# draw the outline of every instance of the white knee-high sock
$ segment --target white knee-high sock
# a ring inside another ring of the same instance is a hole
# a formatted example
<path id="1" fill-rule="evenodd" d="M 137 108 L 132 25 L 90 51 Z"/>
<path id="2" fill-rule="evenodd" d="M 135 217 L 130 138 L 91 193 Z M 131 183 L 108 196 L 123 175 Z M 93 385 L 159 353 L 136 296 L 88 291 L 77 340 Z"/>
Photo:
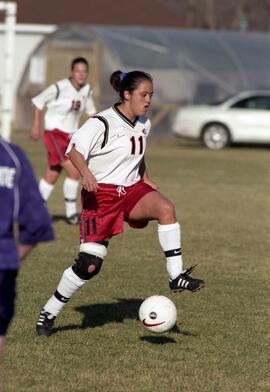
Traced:
<path id="1" fill-rule="evenodd" d="M 53 316 L 57 316 L 64 306 L 68 301 L 87 281 L 80 278 L 75 274 L 71 266 L 64 271 L 57 288 L 54 294 L 48 301 L 44 307 L 45 311 L 50 312 Z"/>
<path id="2" fill-rule="evenodd" d="M 167 271 L 171 279 L 175 279 L 183 270 L 183 265 L 181 251 L 181 235 L 180 226 L 178 222 L 173 224 L 163 225 L 158 224 L 158 236 L 161 247 L 165 254 L 167 262 Z"/>
<path id="3" fill-rule="evenodd" d="M 39 190 L 43 200 L 46 202 L 49 198 L 55 186 L 49 183 L 43 178 L 42 178 L 39 183 Z"/>
<path id="4" fill-rule="evenodd" d="M 48 301 L 44 307 L 45 311 L 50 312 L 53 316 L 57 316 L 64 306 L 69 300 L 88 280 L 82 280 L 73 270 L 71 266 L 64 271 L 56 290 L 54 294 Z M 80 245 L 80 252 L 88 253 L 88 254 L 97 256 L 103 260 L 107 254 L 107 250 L 106 246 L 101 244 L 95 243 L 84 243 Z"/>
<path id="5" fill-rule="evenodd" d="M 66 214 L 67 218 L 71 216 L 77 212 L 76 203 L 78 190 L 79 184 L 79 180 L 75 180 L 68 178 L 67 177 L 64 181 L 63 188 L 63 192 L 65 200 Z"/>

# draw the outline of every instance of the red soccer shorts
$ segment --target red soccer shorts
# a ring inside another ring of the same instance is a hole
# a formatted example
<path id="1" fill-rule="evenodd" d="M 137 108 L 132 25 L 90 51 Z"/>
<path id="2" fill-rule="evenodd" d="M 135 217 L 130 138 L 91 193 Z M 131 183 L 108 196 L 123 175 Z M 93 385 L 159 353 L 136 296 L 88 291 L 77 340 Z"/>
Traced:
<path id="1" fill-rule="evenodd" d="M 48 165 L 50 166 L 54 166 L 61 165 L 63 161 L 70 159 L 65 155 L 65 153 L 67 148 L 70 140 L 71 135 L 61 131 L 58 129 L 53 129 L 55 130 L 46 131 L 45 129 L 43 136 L 44 144 L 47 150 L 48 156 Z"/>
<path id="2" fill-rule="evenodd" d="M 142 180 L 129 187 L 123 187 L 106 184 L 99 184 L 99 189 L 96 193 L 87 191 L 83 189 L 81 197 L 82 205 L 82 210 L 80 220 L 80 242 L 91 242 L 105 240 L 115 235 L 123 232 L 124 221 L 128 222 L 131 227 L 142 228 L 148 224 L 148 220 L 133 221 L 129 220 L 129 214 L 138 201 L 147 193 L 155 191 L 152 187 L 145 183 Z"/>

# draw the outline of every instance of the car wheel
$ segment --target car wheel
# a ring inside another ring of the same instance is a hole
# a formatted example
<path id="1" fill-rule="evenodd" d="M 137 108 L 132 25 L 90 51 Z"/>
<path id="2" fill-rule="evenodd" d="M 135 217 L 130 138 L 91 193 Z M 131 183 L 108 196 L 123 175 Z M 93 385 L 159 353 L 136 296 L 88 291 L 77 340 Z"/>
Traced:
<path id="1" fill-rule="evenodd" d="M 227 127 L 221 124 L 217 123 L 213 123 L 208 125 L 204 128 L 202 135 L 202 139 L 205 146 L 210 149 L 215 150 L 221 149 L 229 145 L 230 141 L 230 135 L 229 131 Z"/>

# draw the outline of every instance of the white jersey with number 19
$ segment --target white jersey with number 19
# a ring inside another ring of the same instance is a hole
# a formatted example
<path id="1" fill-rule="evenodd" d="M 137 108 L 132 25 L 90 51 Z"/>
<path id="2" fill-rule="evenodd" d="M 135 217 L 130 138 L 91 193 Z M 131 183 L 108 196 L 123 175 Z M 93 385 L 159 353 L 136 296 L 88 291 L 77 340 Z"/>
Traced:
<path id="1" fill-rule="evenodd" d="M 73 146 L 76 150 L 82 154 L 89 168 L 95 177 L 98 183 L 112 184 L 126 187 L 134 184 L 140 180 L 139 168 L 143 158 L 145 150 L 147 137 L 150 131 L 151 124 L 149 119 L 143 116 L 137 117 L 133 123 L 121 113 L 115 104 L 115 106 L 101 112 L 91 118 L 77 131 L 73 134 L 66 152 L 68 154 Z"/>
<path id="2" fill-rule="evenodd" d="M 82 113 L 85 112 L 89 115 L 93 115 L 96 111 L 92 96 L 92 90 L 89 84 L 84 85 L 78 91 L 69 79 L 63 79 L 50 86 L 38 95 L 32 99 L 32 103 L 40 110 L 47 106 L 47 111 L 45 115 L 45 130 L 49 131 L 54 129 L 58 129 L 69 134 L 75 132 L 78 128 L 79 120 Z"/>

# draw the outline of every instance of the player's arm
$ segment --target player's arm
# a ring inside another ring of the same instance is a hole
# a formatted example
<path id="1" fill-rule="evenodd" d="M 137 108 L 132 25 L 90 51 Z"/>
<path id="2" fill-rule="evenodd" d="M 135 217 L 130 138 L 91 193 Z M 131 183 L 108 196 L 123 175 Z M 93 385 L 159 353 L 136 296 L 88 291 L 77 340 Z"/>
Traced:
<path id="1" fill-rule="evenodd" d="M 156 190 L 160 189 L 159 188 L 158 185 L 151 180 L 148 174 L 146 166 L 144 156 L 143 158 L 140 165 L 139 172 L 141 176 L 145 183 L 146 183 Z"/>
<path id="2" fill-rule="evenodd" d="M 42 110 L 41 110 L 36 107 L 34 109 L 34 119 L 33 124 L 30 135 L 33 140 L 38 140 L 40 136 L 41 128 Z"/>
<path id="3" fill-rule="evenodd" d="M 76 167 L 80 174 L 82 178 L 82 183 L 84 188 L 89 192 L 93 191 L 96 192 L 99 187 L 95 177 L 88 167 L 87 163 L 90 155 L 96 151 L 100 151 L 101 146 L 104 139 L 104 134 L 106 131 L 105 127 L 104 122 L 97 118 L 91 118 L 86 121 L 82 127 L 73 134 L 66 152 L 74 166 Z"/>
<path id="4" fill-rule="evenodd" d="M 20 260 L 21 260 L 25 259 L 34 247 L 35 245 L 18 244 L 18 246 L 17 247 Z"/>
<path id="5" fill-rule="evenodd" d="M 38 95 L 33 98 L 32 99 L 32 103 L 34 107 L 34 119 L 32 129 L 30 135 L 33 140 L 38 140 L 40 136 L 41 128 L 42 113 L 43 109 L 47 106 L 49 102 L 56 100 L 59 94 L 59 88 L 57 84 L 51 85 Z"/>
<path id="6" fill-rule="evenodd" d="M 91 117 L 97 112 L 96 106 L 94 102 L 93 96 L 93 92 L 90 86 L 89 85 L 89 90 L 87 99 L 86 103 L 86 107 L 85 111 L 88 116 Z"/>
<path id="7" fill-rule="evenodd" d="M 68 155 L 73 165 L 76 167 L 80 174 L 82 178 L 82 184 L 84 188 L 85 189 L 89 192 L 95 192 L 97 191 L 99 187 L 95 177 L 92 173 L 88 167 L 82 154 L 75 149 L 74 145 L 68 153 Z"/>
<path id="8" fill-rule="evenodd" d="M 25 258 L 30 252 L 36 244 L 53 240 L 54 236 L 50 217 L 41 197 L 33 169 L 25 153 L 18 147 L 16 147 L 15 152 L 20 164 L 20 174 L 18 180 L 18 194 L 19 206 L 16 218 L 18 225 L 18 243 L 17 247 L 19 255 L 21 259 Z"/>

